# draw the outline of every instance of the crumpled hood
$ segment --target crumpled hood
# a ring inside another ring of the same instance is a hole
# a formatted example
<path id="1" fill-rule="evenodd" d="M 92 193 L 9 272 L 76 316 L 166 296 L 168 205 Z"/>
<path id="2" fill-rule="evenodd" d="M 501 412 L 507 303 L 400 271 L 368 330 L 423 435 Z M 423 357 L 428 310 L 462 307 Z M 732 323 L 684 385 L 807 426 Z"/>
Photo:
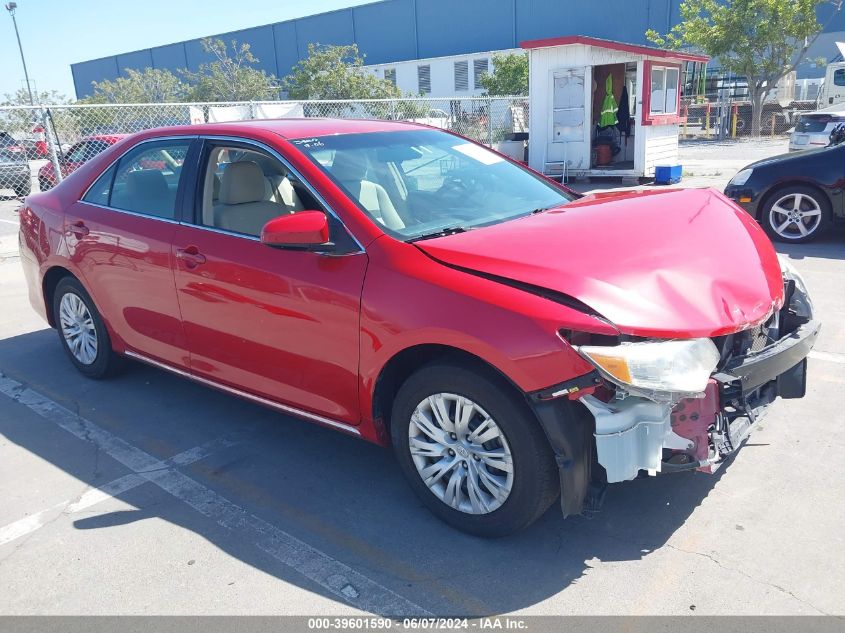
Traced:
<path id="1" fill-rule="evenodd" d="M 583 302 L 627 334 L 668 338 L 716 336 L 742 330 L 765 319 L 784 300 L 780 264 L 769 239 L 751 217 L 721 194 L 710 189 L 592 194 L 559 208 L 488 227 L 416 243 L 420 249 L 446 265 L 562 293 Z"/>

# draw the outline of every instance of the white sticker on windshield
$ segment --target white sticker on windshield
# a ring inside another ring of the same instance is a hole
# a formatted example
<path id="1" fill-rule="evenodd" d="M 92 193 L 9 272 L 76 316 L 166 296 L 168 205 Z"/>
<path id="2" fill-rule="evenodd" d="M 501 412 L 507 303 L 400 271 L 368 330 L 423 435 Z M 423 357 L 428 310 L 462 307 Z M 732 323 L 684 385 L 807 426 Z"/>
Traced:
<path id="1" fill-rule="evenodd" d="M 481 146 L 471 143 L 465 143 L 463 144 L 455 145 L 452 149 L 460 152 L 467 156 L 480 162 L 486 165 L 491 165 L 505 160 L 500 156 Z"/>

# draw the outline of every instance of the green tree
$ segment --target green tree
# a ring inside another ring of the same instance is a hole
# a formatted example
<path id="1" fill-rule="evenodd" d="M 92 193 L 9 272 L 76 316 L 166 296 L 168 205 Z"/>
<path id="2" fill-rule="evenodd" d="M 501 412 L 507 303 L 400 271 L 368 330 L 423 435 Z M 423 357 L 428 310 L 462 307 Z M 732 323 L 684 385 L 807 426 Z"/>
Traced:
<path id="1" fill-rule="evenodd" d="M 362 68 L 364 60 L 355 44 L 339 46 L 323 46 L 311 43 L 308 47 L 308 56 L 297 63 L 289 74 L 282 81 L 282 87 L 287 91 L 290 98 L 306 100 L 347 100 L 400 98 L 402 94 L 400 90 L 390 82 L 379 78 Z"/>
<path id="2" fill-rule="evenodd" d="M 0 106 L 24 106 L 18 109 L 0 111 L 0 129 L 10 132 L 17 136 L 28 136 L 35 125 L 41 123 L 40 116 L 40 110 L 30 108 L 29 92 L 22 88 L 11 94 L 5 94 Z M 66 96 L 53 90 L 32 93 L 36 108 L 40 105 L 65 105 L 71 102 Z M 60 118 L 62 110 L 52 116 L 56 119 Z"/>
<path id="3" fill-rule="evenodd" d="M 252 66 L 260 61 L 252 54 L 249 44 L 239 43 L 233 39 L 230 43 L 231 49 L 223 40 L 206 38 L 201 41 L 204 50 L 215 58 L 209 63 L 201 64 L 197 72 L 181 71 L 184 78 L 191 86 L 189 96 L 191 101 L 207 101 L 211 102 L 265 100 L 277 99 L 279 94 L 278 79 L 274 76 Z"/>
<path id="4" fill-rule="evenodd" d="M 681 21 L 667 33 L 662 35 L 654 30 L 647 31 L 646 37 L 657 45 L 675 48 L 690 47 L 702 51 L 715 59 L 722 69 L 746 78 L 752 106 L 752 135 L 759 135 L 761 127 L 762 105 L 766 97 L 782 77 L 795 69 L 805 58 L 809 49 L 827 24 L 841 8 L 843 0 L 684 0 L 680 6 Z M 827 14 L 823 25 L 817 16 L 822 13 Z"/>
<path id="5" fill-rule="evenodd" d="M 486 95 L 497 96 L 528 95 L 528 74 L 529 70 L 527 53 L 514 53 L 512 54 L 494 54 L 492 59 L 493 63 L 493 74 L 484 74 L 480 79 L 480 84 L 484 89 Z"/>
<path id="6" fill-rule="evenodd" d="M 106 80 L 99 82 L 92 82 L 93 94 L 79 101 L 83 104 L 149 104 L 181 102 L 187 99 L 189 86 L 170 70 L 148 68 L 141 70 L 125 68 L 124 75 L 114 80 Z M 56 127 L 65 132 L 60 136 L 64 139 L 76 138 L 85 134 L 134 132 L 139 129 L 163 124 L 164 113 L 157 108 L 139 105 L 138 107 L 96 108 L 85 108 L 73 109 L 68 112 L 70 120 L 63 127 L 56 121 Z"/>
<path id="7" fill-rule="evenodd" d="M 93 94 L 85 99 L 80 100 L 84 103 L 149 103 L 176 102 L 185 100 L 188 93 L 188 85 L 169 70 L 163 69 L 146 68 L 143 70 L 125 69 L 125 75 L 113 80 L 104 80 L 100 82 L 92 82 Z"/>
<path id="8" fill-rule="evenodd" d="M 54 90 L 49 91 L 34 92 L 33 96 L 36 106 L 41 105 L 66 105 L 71 101 L 64 95 Z M 12 94 L 6 93 L 0 105 L 5 106 L 30 106 L 29 92 L 22 88 Z"/>

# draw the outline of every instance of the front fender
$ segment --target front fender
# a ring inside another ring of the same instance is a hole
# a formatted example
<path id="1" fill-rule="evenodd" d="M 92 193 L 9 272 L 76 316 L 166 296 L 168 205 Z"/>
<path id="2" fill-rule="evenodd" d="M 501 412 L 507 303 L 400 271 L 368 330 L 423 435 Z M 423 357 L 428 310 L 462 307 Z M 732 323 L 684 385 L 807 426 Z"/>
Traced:
<path id="1" fill-rule="evenodd" d="M 373 398 L 377 381 L 387 363 L 404 350 L 421 345 L 440 345 L 457 349 L 479 358 L 500 372 L 525 393 L 538 390 L 590 372 L 594 369 L 557 334 L 560 328 L 602 332 L 609 327 L 595 318 L 526 291 L 450 268 L 433 260 L 413 246 L 382 237 L 367 248 L 370 261 L 362 293 L 360 353 L 360 400 L 363 420 L 372 422 Z"/>

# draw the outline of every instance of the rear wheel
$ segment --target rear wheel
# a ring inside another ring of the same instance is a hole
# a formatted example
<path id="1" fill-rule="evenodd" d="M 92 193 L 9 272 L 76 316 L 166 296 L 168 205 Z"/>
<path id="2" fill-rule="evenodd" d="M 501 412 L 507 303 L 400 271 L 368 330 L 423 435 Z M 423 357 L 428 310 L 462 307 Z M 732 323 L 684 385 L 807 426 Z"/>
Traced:
<path id="1" fill-rule="evenodd" d="M 39 188 L 41 192 L 49 190 L 52 186 L 52 183 L 46 179 L 42 177 L 39 177 Z"/>
<path id="2" fill-rule="evenodd" d="M 103 378 L 115 372 L 121 364 L 121 358 L 113 352 L 109 336 L 102 320 L 92 300 L 79 281 L 72 277 L 64 277 L 57 284 L 53 299 L 53 315 L 62 345 L 72 362 L 80 372 L 91 378 Z"/>
<path id="3" fill-rule="evenodd" d="M 816 189 L 802 186 L 794 186 L 780 189 L 771 195 L 763 207 L 760 220 L 764 228 L 772 239 L 784 242 L 798 243 L 812 241 L 821 235 L 829 226 L 831 207 L 828 197 Z"/>
<path id="4" fill-rule="evenodd" d="M 394 402 L 391 423 L 393 445 L 403 471 L 414 491 L 434 514 L 457 529 L 479 536 L 490 537 L 503 536 L 527 527 L 547 510 L 559 493 L 557 473 L 552 452 L 544 435 L 525 404 L 506 385 L 459 365 L 436 363 L 420 369 L 403 384 Z"/>

